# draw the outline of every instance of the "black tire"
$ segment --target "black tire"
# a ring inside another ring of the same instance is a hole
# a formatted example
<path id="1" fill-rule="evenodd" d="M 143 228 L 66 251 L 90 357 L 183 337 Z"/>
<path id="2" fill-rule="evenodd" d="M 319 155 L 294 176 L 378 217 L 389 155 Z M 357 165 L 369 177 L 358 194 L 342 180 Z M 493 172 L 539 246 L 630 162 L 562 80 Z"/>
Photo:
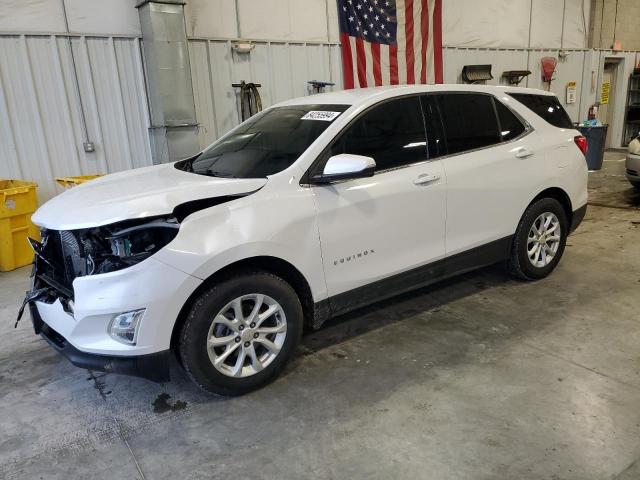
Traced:
<path id="1" fill-rule="evenodd" d="M 640 181 L 632 181 L 630 180 L 631 185 L 636 189 L 640 189 Z"/>
<path id="2" fill-rule="evenodd" d="M 229 396 L 241 395 L 260 388 L 276 378 L 294 352 L 301 338 L 303 327 L 303 314 L 300 301 L 292 287 L 282 279 L 270 273 L 262 271 L 239 272 L 220 281 L 204 291 L 194 302 L 179 335 L 178 353 L 184 369 L 193 382 L 207 392 Z M 262 370 L 247 377 L 231 377 L 217 370 L 210 359 L 207 348 L 207 338 L 214 316 L 230 302 L 239 297 L 255 293 L 267 295 L 279 303 L 286 318 L 286 335 L 282 347 L 273 361 Z"/>
<path id="3" fill-rule="evenodd" d="M 565 248 L 568 231 L 568 222 L 566 213 L 560 202 L 553 198 L 542 198 L 532 203 L 527 209 L 523 215 L 517 228 L 513 241 L 511 255 L 509 261 L 509 268 L 512 274 L 521 279 L 528 280 L 535 280 L 543 278 L 547 276 L 554 270 L 561 258 Z M 535 266 L 529 258 L 527 254 L 527 244 L 529 233 L 533 224 L 539 216 L 547 212 L 552 213 L 557 217 L 560 225 L 560 238 L 557 251 L 550 263 L 542 267 Z"/>

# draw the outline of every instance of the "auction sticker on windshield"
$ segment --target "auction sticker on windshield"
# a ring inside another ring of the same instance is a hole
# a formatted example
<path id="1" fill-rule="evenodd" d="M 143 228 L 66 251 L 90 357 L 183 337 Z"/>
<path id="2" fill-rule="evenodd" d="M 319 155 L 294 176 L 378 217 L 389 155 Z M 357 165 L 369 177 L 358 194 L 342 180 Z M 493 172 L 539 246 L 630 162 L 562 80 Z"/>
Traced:
<path id="1" fill-rule="evenodd" d="M 304 115 L 300 120 L 312 120 L 329 121 L 333 121 L 336 117 L 340 115 L 341 112 L 327 111 L 310 111 Z"/>

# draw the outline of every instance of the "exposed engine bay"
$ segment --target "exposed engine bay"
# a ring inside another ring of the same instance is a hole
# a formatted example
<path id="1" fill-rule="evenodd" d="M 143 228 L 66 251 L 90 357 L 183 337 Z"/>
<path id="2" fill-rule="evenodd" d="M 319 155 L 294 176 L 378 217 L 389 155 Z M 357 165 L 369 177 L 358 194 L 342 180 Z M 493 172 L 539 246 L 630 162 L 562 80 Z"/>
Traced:
<path id="1" fill-rule="evenodd" d="M 35 271 L 36 282 L 45 284 L 52 288 L 60 295 L 68 299 L 73 299 L 72 283 L 76 277 L 117 271 L 138 263 L 152 255 L 170 242 L 177 235 L 180 225 L 175 216 L 149 219 L 129 220 L 110 225 L 85 229 L 63 231 L 42 230 L 42 242 L 30 240 L 36 254 Z"/>

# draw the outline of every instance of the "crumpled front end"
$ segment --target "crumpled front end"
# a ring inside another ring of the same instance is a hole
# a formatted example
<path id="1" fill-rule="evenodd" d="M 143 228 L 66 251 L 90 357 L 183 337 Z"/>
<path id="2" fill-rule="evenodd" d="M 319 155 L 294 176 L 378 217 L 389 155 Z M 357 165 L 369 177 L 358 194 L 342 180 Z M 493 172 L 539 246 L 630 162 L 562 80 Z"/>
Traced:
<path id="1" fill-rule="evenodd" d="M 169 352 L 172 330 L 181 308 L 201 281 L 155 259 L 152 255 L 171 241 L 178 231 L 178 225 L 171 219 L 148 219 L 143 221 L 126 222 L 99 228 L 68 231 L 43 230 L 42 242 L 32 241 L 36 255 L 33 271 L 31 291 L 27 295 L 26 302 L 29 306 L 36 333 L 40 334 L 57 350 L 78 366 L 95 370 L 141 376 L 156 381 L 168 380 Z"/>
<path id="2" fill-rule="evenodd" d="M 76 278 L 118 271 L 139 263 L 151 256 L 170 242 L 178 234 L 179 224 L 175 217 L 161 218 L 119 222 L 109 226 L 75 230 L 54 230 L 42 229 L 41 242 L 31 240 L 36 256 L 35 262 L 39 281 L 37 287 L 49 287 L 65 299 L 65 303 L 73 300 L 73 283 Z"/>
<path id="3" fill-rule="evenodd" d="M 42 241 L 30 240 L 36 254 L 32 288 L 27 294 L 20 312 L 29 306 L 36 331 L 46 337 L 50 344 L 77 365 L 98 370 L 135 374 L 140 365 L 162 364 L 165 369 L 173 328 L 180 311 L 201 280 L 161 261 L 156 254 L 169 245 L 179 232 L 181 224 L 192 213 L 246 196 L 262 188 L 268 179 L 239 179 L 211 177 L 181 171 L 170 165 L 161 165 L 106 176 L 71 189 L 47 202 L 31 218 L 42 230 Z M 157 379 L 165 376 L 146 372 L 142 376 Z M 154 360 L 149 355 L 160 356 L 161 360 Z"/>

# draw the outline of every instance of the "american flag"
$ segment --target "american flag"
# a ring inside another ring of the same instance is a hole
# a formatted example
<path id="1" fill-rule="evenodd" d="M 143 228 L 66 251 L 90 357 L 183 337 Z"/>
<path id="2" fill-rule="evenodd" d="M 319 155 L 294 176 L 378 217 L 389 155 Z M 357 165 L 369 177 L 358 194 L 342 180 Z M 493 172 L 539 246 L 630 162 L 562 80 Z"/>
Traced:
<path id="1" fill-rule="evenodd" d="M 442 27 L 441 0 L 338 0 L 338 12 L 345 88 L 367 87 L 384 85 L 426 83 L 442 83 Z"/>

